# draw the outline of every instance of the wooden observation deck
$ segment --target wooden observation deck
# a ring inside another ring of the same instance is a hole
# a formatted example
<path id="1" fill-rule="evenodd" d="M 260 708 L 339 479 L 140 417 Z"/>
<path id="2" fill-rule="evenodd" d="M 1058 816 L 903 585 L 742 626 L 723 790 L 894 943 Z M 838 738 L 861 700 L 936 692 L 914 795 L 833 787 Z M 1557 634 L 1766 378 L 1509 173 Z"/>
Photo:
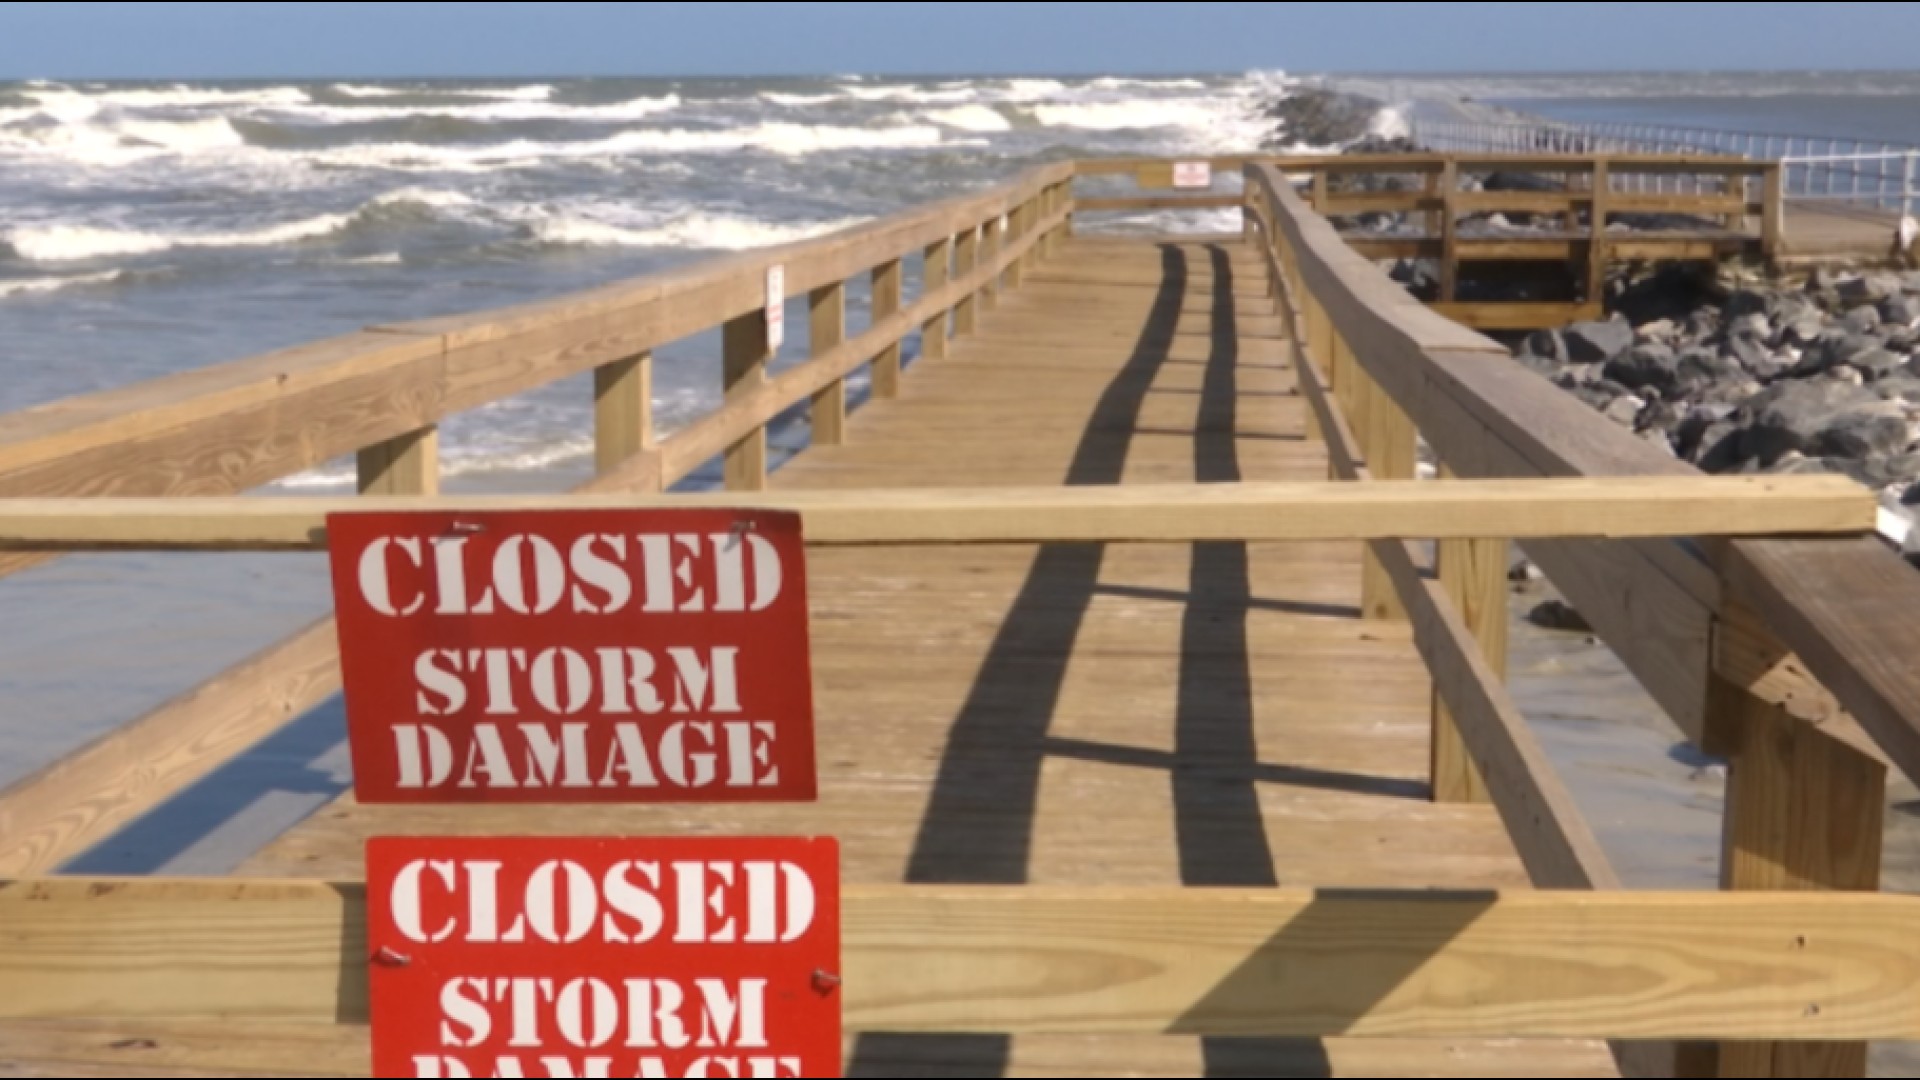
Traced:
<path id="1" fill-rule="evenodd" d="M 334 628 L 326 621 L 1 795 L 0 928 L 0 1076 L 368 1076 L 361 852 L 373 835 L 837 835 L 845 849 L 849 1073 L 869 1077 L 1864 1076 L 1868 1041 L 1920 1039 L 1920 900 L 1876 894 L 1887 768 L 1920 769 L 1920 577 L 1874 539 L 1868 494 L 1829 478 L 1708 479 L 1654 452 L 1397 288 L 1305 203 L 1289 163 L 1233 160 L 1245 191 L 1075 199 L 1075 176 L 1160 175 L 1159 163 L 1071 163 L 839 235 L 510 311 L 393 327 L 0 419 L 0 544 L 8 572 L 64 551 L 314 549 L 330 500 L 237 497 L 264 483 L 358 451 L 364 494 L 400 504 L 436 494 L 435 425 L 448 414 L 595 370 L 600 477 L 575 496 L 516 496 L 512 505 L 675 502 L 795 507 L 807 520 L 822 798 L 814 807 L 400 810 L 337 802 L 259 853 L 238 879 L 105 881 L 57 876 L 60 869 L 339 690 Z M 1692 739 L 1734 760 L 1724 893 L 1626 892 L 1504 688 L 1507 545 L 1523 543 Z M 660 438 L 650 418 L 651 349 L 722 326 L 727 404 L 694 426 Z M 1245 231 L 1221 236 L 1095 236 L 1079 226 L 1107 208 L 1246 209 Z M 806 299 L 807 358 L 771 366 L 759 284 L 776 264 Z M 803 424 L 808 449 L 770 470 L 768 429 Z M 660 496 L 719 456 L 729 491 Z M 1441 480 L 1415 481 L 1417 436 L 1446 466 Z M 850 325 L 848 281 L 872 295 L 869 324 Z M 849 380 L 869 368 L 873 400 L 850 411 Z"/>

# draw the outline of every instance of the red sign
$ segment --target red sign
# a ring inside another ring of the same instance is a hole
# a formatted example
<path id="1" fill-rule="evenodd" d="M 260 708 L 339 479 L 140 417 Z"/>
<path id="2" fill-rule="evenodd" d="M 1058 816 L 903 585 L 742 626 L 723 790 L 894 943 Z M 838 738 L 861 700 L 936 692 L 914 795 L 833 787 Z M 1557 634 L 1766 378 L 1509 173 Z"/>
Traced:
<path id="1" fill-rule="evenodd" d="M 383 1077 L 836 1078 L 842 1073 L 838 846 L 831 840 L 582 840 L 490 839 L 374 839 L 368 846 L 368 899 L 374 1075 Z"/>
<path id="2" fill-rule="evenodd" d="M 328 524 L 357 796 L 367 803 L 586 803 L 810 801 L 817 797 L 804 553 L 798 515 L 734 510 L 375 512 L 333 515 Z"/>
<path id="3" fill-rule="evenodd" d="M 1213 186 L 1213 170 L 1210 162 L 1182 162 L 1174 165 L 1174 186 L 1180 189 L 1207 189 Z"/>

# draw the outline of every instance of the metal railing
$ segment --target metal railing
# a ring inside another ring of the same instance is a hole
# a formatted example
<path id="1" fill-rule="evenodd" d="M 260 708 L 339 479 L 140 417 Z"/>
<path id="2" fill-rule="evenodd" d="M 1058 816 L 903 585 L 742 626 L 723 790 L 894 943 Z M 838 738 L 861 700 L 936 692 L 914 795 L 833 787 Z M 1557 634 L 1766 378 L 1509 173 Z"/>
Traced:
<path id="1" fill-rule="evenodd" d="M 1540 118 L 1495 122 L 1414 122 L 1414 139 L 1433 150 L 1513 152 L 1590 153 L 1602 152 L 1703 153 L 1783 162 L 1786 197 L 1790 201 L 1844 205 L 1911 217 L 1920 203 L 1920 146 L 1842 138 L 1827 138 L 1636 123 L 1577 124 Z M 1642 178 L 1641 183 L 1662 184 L 1659 179 Z"/>

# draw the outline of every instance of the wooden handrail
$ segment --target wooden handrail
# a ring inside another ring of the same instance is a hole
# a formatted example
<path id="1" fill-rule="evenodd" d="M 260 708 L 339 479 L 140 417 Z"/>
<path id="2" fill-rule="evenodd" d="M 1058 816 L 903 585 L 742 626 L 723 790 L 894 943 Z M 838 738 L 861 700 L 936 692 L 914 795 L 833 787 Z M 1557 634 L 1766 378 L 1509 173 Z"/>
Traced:
<path id="1" fill-rule="evenodd" d="M 1662 543 L 1607 544 L 1547 543 L 1528 545 L 1532 554 L 1691 738 L 1705 742 L 1707 727 L 1706 674 L 1714 670 L 1715 627 L 1724 608 L 1723 569 L 1786 645 L 1781 654 L 1797 653 L 1890 758 L 1911 775 L 1920 775 L 1920 671 L 1906 659 L 1920 654 L 1920 626 L 1875 613 L 1920 610 L 1920 579 L 1883 545 L 1863 540 L 1816 546 L 1779 541 L 1743 542 L 1719 548 L 1710 561 L 1697 546 Z M 1310 211 L 1278 168 L 1257 166 L 1250 174 L 1266 216 L 1297 258 L 1299 276 L 1346 340 L 1369 376 L 1406 409 L 1439 455 L 1464 476 L 1698 476 L 1697 471 L 1618 429 L 1564 392 L 1510 364 L 1506 348 L 1431 311 L 1348 246 L 1329 222 Z M 1848 739 L 1851 722 L 1829 717 L 1824 729 Z"/>

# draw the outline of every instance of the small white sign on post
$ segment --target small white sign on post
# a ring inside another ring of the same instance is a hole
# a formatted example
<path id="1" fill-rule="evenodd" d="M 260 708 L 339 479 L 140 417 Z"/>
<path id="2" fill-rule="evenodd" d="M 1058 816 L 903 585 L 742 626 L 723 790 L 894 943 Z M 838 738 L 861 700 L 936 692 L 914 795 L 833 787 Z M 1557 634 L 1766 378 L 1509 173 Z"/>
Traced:
<path id="1" fill-rule="evenodd" d="M 777 352 L 782 348 L 785 338 L 785 326 L 786 294 L 784 266 L 774 266 L 767 271 L 765 317 L 769 352 Z"/>
<path id="2" fill-rule="evenodd" d="M 1174 186 L 1178 189 L 1210 189 L 1213 185 L 1213 171 L 1210 162 L 1182 162 L 1174 165 Z"/>

